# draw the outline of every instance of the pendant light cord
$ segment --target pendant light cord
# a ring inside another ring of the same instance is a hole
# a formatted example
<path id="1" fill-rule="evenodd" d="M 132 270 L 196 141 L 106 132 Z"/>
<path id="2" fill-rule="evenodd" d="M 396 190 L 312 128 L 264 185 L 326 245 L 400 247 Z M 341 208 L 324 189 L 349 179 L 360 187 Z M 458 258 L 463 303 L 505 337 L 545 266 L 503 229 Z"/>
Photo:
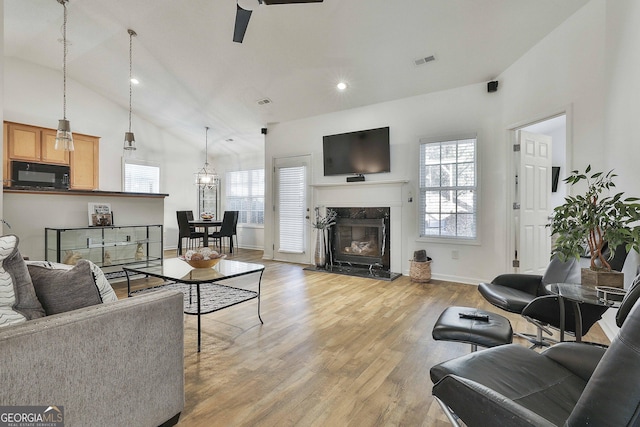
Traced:
<path id="1" fill-rule="evenodd" d="M 67 51 L 67 39 L 66 35 L 67 25 L 67 9 L 66 4 L 68 0 L 58 0 L 63 6 L 64 10 L 63 27 L 63 119 L 67 120 L 66 119 L 66 73 Z"/>
<path id="2" fill-rule="evenodd" d="M 129 51 L 129 132 L 131 132 L 132 112 L 132 37 L 137 34 L 133 30 L 129 29 L 128 31 L 130 36 Z"/>
<path id="3" fill-rule="evenodd" d="M 205 168 L 209 165 L 208 162 L 208 133 L 209 127 L 205 127 Z"/>

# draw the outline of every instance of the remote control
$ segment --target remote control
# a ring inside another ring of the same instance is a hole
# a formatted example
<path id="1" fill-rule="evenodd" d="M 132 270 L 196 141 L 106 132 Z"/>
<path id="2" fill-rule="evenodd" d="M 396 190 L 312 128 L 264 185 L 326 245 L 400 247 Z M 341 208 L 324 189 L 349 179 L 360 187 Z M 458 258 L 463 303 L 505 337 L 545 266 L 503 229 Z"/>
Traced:
<path id="1" fill-rule="evenodd" d="M 482 314 L 475 312 L 460 312 L 459 315 L 460 318 L 463 318 L 475 320 L 479 320 L 488 322 L 489 320 L 489 316 L 484 314 Z"/>

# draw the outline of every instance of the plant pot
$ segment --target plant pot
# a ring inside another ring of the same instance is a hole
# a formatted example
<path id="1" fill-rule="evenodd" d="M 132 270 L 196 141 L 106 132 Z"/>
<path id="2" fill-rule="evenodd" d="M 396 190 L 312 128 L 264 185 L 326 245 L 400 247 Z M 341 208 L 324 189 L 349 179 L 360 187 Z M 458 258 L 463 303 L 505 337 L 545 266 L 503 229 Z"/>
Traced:
<path id="1" fill-rule="evenodd" d="M 324 269 L 326 265 L 326 248 L 324 236 L 324 230 L 318 228 L 316 236 L 316 246 L 314 260 L 317 268 Z"/>
<path id="2" fill-rule="evenodd" d="M 612 271 L 592 270 L 588 268 L 583 268 L 581 271 L 581 284 L 587 286 L 593 287 L 598 286 L 606 286 L 618 288 L 624 288 L 624 275 L 622 272 Z"/>

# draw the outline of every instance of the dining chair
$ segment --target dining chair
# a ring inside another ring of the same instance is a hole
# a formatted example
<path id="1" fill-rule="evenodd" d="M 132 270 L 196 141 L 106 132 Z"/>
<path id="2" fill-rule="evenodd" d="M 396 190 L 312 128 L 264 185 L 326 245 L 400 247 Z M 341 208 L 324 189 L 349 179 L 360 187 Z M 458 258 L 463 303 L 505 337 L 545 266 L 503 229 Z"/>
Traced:
<path id="1" fill-rule="evenodd" d="M 226 237 L 229 239 L 229 249 L 232 254 L 233 252 L 233 236 L 236 232 L 237 224 L 239 213 L 238 211 L 224 211 L 223 217 L 222 224 L 219 231 L 214 232 L 209 235 L 210 238 L 218 241 L 218 247 L 222 252 L 222 239 Z"/>
<path id="2" fill-rule="evenodd" d="M 200 239 L 204 239 L 204 232 L 197 232 L 194 227 L 189 224 L 189 220 L 193 218 L 193 211 L 176 211 L 179 232 L 178 243 L 178 255 L 182 254 L 182 248 L 183 239 L 187 238 L 187 248 L 194 247 L 194 240 L 198 245 Z"/>

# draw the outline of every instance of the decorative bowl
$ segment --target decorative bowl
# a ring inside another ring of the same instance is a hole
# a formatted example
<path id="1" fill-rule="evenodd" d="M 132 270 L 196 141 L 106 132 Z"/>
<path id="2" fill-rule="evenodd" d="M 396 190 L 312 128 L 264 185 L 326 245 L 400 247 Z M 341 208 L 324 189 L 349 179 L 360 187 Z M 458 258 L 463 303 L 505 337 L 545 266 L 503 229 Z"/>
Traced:
<path id="1" fill-rule="evenodd" d="M 211 259 L 195 260 L 187 260 L 183 257 L 179 257 L 186 262 L 191 266 L 195 268 L 210 268 L 214 266 L 222 259 L 226 258 L 226 254 L 222 254 L 216 258 Z"/>
<path id="2" fill-rule="evenodd" d="M 212 220 L 213 218 L 213 214 L 205 213 L 203 213 L 200 215 L 201 219 L 206 220 Z"/>

